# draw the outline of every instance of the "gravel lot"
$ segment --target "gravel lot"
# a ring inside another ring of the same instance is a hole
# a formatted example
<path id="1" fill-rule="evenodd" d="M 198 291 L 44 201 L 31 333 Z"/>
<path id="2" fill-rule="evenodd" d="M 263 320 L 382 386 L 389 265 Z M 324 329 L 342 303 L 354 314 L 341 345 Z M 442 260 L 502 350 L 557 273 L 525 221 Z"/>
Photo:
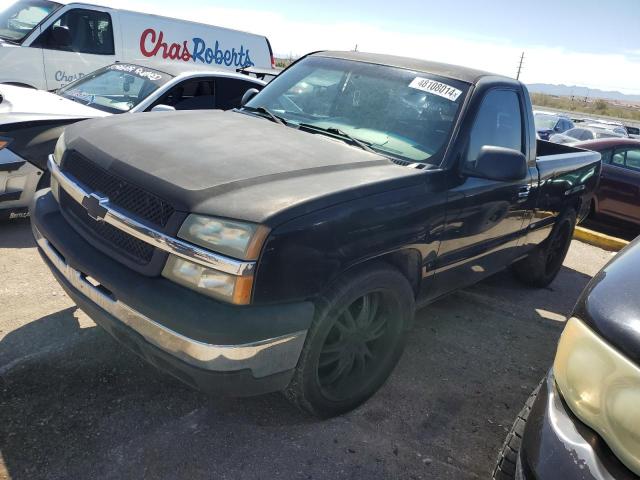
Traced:
<path id="1" fill-rule="evenodd" d="M 520 285 L 505 271 L 476 286 L 454 294 L 419 312 L 414 332 L 402 360 L 383 389 L 360 409 L 342 417 L 320 422 L 293 409 L 279 394 L 247 399 L 210 398 L 155 370 L 121 347 L 74 306 L 42 263 L 31 238 L 28 221 L 0 224 L 0 479 L 109 479 L 142 478 L 192 479 L 433 478 L 444 479 L 489 478 L 499 448 L 515 415 L 552 362 L 555 346 L 566 315 L 589 279 L 613 254 L 574 240 L 560 277 L 546 290 L 531 290 Z"/>

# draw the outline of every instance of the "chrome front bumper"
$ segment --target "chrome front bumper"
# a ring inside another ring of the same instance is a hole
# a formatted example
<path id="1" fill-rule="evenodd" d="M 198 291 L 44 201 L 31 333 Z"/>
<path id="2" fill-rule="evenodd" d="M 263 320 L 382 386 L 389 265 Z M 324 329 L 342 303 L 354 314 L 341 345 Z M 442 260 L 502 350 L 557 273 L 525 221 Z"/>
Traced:
<path id="1" fill-rule="evenodd" d="M 53 266 L 66 280 L 69 284 L 88 300 L 142 336 L 146 341 L 185 363 L 201 369 L 218 372 L 234 372 L 249 369 L 255 378 L 262 378 L 295 368 L 306 337 L 306 330 L 275 338 L 266 339 L 262 341 L 239 345 L 216 345 L 205 343 L 188 338 L 158 323 L 120 301 L 113 294 L 81 272 L 71 267 L 45 237 L 38 230 L 33 224 L 34 237 L 40 249 Z"/>

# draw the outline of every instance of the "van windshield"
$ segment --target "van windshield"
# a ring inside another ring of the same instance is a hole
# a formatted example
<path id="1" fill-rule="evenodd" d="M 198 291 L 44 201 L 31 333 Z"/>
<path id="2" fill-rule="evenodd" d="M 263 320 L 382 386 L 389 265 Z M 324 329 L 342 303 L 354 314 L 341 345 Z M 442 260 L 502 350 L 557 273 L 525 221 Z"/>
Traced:
<path id="1" fill-rule="evenodd" d="M 61 97 L 104 111 L 115 114 L 129 112 L 163 85 L 172 79 L 172 75 L 142 66 L 118 63 L 106 67 L 84 77 L 68 85 L 57 92 Z"/>
<path id="2" fill-rule="evenodd" d="M 0 39 L 15 43 L 20 43 L 33 31 L 35 27 L 56 10 L 62 6 L 57 3 L 45 0 L 21 0 L 0 12 Z"/>
<path id="3" fill-rule="evenodd" d="M 452 131 L 468 88 L 468 84 L 452 79 L 406 69 L 342 59 L 312 56 L 302 60 L 278 76 L 246 105 L 249 111 L 262 107 L 285 120 L 291 126 L 299 126 L 320 132 L 342 132 L 384 155 L 406 161 L 438 164 Z"/>

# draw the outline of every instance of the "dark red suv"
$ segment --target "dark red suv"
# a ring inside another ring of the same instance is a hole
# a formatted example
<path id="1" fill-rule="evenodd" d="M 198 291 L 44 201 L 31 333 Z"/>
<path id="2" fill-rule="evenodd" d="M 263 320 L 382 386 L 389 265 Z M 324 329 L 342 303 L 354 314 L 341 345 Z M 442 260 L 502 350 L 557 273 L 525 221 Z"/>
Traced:
<path id="1" fill-rule="evenodd" d="M 595 214 L 600 214 L 635 223 L 640 225 L 640 141 L 626 138 L 609 138 L 582 142 L 574 144 L 574 146 L 599 152 L 602 156 L 603 167 L 601 175 L 600 185 L 596 192 L 593 202 L 592 209 Z"/>

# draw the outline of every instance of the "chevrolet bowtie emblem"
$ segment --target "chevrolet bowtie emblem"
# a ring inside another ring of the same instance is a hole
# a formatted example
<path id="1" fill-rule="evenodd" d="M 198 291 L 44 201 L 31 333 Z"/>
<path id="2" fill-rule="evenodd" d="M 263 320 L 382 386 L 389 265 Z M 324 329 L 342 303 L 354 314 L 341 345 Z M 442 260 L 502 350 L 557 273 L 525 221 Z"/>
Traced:
<path id="1" fill-rule="evenodd" d="M 103 221 L 107 213 L 107 208 L 103 205 L 108 203 L 108 198 L 98 196 L 94 193 L 84 197 L 82 201 L 82 206 L 86 209 L 88 216 L 97 221 Z"/>

